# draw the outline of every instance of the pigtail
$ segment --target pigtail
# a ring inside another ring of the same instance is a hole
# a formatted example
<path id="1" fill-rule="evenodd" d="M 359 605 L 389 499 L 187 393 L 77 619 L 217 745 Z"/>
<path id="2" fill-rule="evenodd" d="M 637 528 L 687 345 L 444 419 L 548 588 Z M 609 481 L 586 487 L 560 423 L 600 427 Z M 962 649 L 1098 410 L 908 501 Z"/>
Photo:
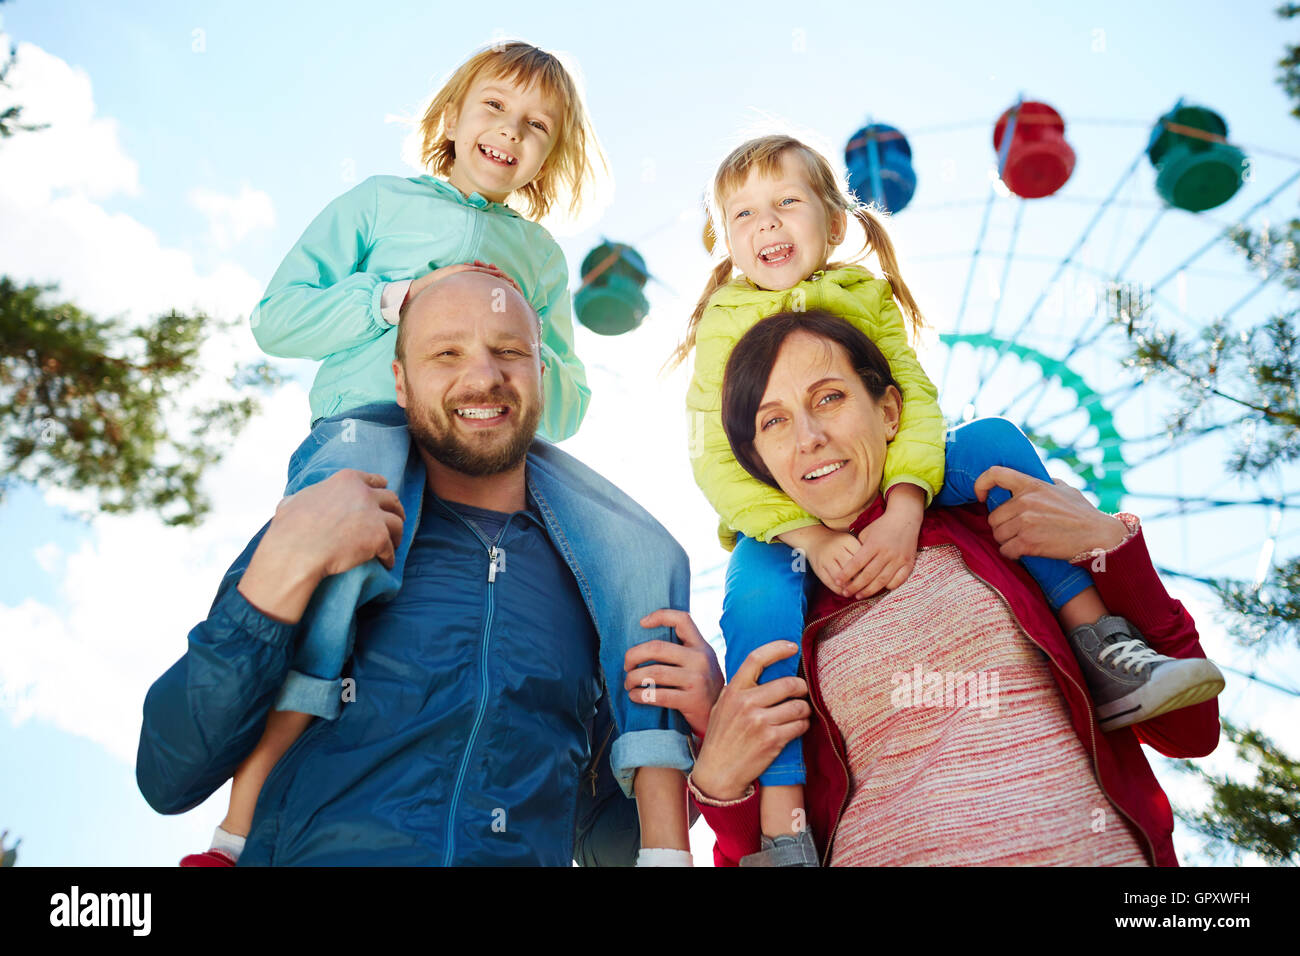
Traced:
<path id="1" fill-rule="evenodd" d="M 909 289 L 900 274 L 895 250 L 882 221 L 866 206 L 859 204 L 850 210 L 864 229 L 867 245 L 876 255 L 885 277 L 891 285 L 893 296 L 909 323 L 911 334 L 914 339 L 927 324 Z"/>
<path id="2" fill-rule="evenodd" d="M 673 370 L 685 361 L 695 347 L 698 326 L 709 301 L 718 290 L 730 281 L 734 267 L 729 254 L 715 267 L 694 311 L 689 319 L 687 332 L 682 342 L 678 344 L 662 368 L 661 372 Z"/>

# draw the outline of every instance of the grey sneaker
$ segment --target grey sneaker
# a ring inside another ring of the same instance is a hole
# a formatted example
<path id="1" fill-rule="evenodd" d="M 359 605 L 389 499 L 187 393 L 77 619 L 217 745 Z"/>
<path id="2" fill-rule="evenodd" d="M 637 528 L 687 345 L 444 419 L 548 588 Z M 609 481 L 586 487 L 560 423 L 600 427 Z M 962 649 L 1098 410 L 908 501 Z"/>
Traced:
<path id="1" fill-rule="evenodd" d="M 818 855 L 810 830 L 806 827 L 796 835 L 782 835 L 772 839 L 765 835 L 761 836 L 761 848 L 759 852 L 742 857 L 738 864 L 743 867 L 819 867 Z"/>
<path id="2" fill-rule="evenodd" d="M 1101 728 L 1108 731 L 1131 725 L 1171 711 L 1202 702 L 1219 694 L 1225 685 L 1223 675 L 1213 663 L 1203 658 L 1174 659 L 1154 652 L 1135 628 L 1124 618 L 1106 615 L 1094 625 L 1082 625 L 1069 633 L 1069 643 L 1082 668 Z"/>

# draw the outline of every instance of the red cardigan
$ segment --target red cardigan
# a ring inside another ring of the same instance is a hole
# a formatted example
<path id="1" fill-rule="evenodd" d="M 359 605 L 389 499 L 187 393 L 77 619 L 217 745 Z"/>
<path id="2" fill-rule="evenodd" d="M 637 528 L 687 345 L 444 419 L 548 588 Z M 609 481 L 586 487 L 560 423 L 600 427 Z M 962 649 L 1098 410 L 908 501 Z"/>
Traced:
<path id="1" fill-rule="evenodd" d="M 1140 741 L 1173 758 L 1202 757 L 1215 750 L 1219 737 L 1217 698 L 1105 734 L 1096 725 L 1082 671 L 1040 589 L 1020 563 L 1003 557 L 989 527 L 984 505 L 927 509 L 917 547 L 955 543 L 970 570 L 1000 593 L 1025 631 L 1049 657 L 1052 674 L 1065 699 L 1073 727 L 1093 759 L 1097 779 L 1116 810 L 1133 825 L 1150 863 L 1161 866 L 1178 866 L 1172 840 L 1173 811 L 1141 749 Z M 802 641 L 801 671 L 808 683 L 813 714 L 809 731 L 803 736 L 808 821 L 824 866 L 830 858 L 831 842 L 849 796 L 849 771 L 844 743 L 821 696 L 813 651 L 825 620 L 851 602 L 820 586 L 812 601 Z M 1130 621 L 1157 652 L 1176 658 L 1204 657 L 1194 623 L 1182 604 L 1169 596 L 1153 567 L 1141 531 L 1106 556 L 1104 569 L 1090 572 L 1106 608 Z M 756 781 L 754 795 L 729 807 L 698 806 L 716 836 L 714 855 L 717 866 L 736 866 L 742 856 L 759 851 L 759 785 Z M 879 495 L 849 530 L 856 534 L 885 510 Z"/>

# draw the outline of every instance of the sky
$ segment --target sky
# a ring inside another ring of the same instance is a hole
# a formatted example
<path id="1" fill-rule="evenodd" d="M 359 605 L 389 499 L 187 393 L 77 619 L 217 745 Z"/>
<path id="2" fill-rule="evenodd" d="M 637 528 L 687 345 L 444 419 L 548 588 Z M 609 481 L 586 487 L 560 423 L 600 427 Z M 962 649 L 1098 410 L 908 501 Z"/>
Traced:
<path id="1" fill-rule="evenodd" d="M 0 30 L 19 52 L 11 80 L 27 120 L 51 125 L 0 145 L 0 271 L 18 280 L 50 283 L 87 310 L 142 321 L 174 306 L 236 322 L 207 345 L 201 394 L 219 394 L 223 369 L 260 357 L 246 319 L 280 260 L 323 205 L 371 174 L 418 175 L 407 158 L 421 102 L 472 52 L 498 38 L 517 37 L 566 55 L 577 67 L 611 173 L 603 199 L 580 222 L 554 225 L 575 281 L 582 256 L 605 237 L 635 244 L 653 274 L 645 324 L 620 338 L 576 330 L 594 396 L 581 432 L 563 445 L 638 499 L 686 546 L 693 565 L 692 615 L 716 645 L 725 554 L 714 539 L 715 517 L 690 476 L 683 409 L 687 370 L 658 374 L 708 276 L 701 199 L 720 158 L 747 137 L 782 129 L 806 139 L 842 169 L 844 142 L 871 119 L 902 128 L 912 146 L 918 195 L 889 222 L 904 274 L 933 328 L 919 349 L 950 418 L 1005 413 L 1064 440 L 1093 445 L 1075 393 L 1042 379 L 1036 364 L 938 344 L 939 332 L 990 332 L 1059 359 L 1082 337 L 1069 365 L 1107 399 L 1127 463 L 1125 508 L 1142 515 L 1157 564 L 1186 574 L 1254 576 L 1262 556 L 1276 562 L 1295 553 L 1297 524 L 1262 505 L 1180 509 L 1167 498 L 1250 501 L 1296 487 L 1293 471 L 1246 483 L 1224 475 L 1221 440 L 1175 450 L 1160 435 L 1170 396 L 1155 386 L 1124 388 L 1123 341 L 1097 331 L 1101 281 L 1117 276 L 1154 287 L 1154 308 L 1168 326 L 1192 333 L 1218 314 L 1249 325 L 1291 300 L 1212 241 L 1227 225 L 1293 216 L 1300 191 L 1294 183 L 1263 200 L 1300 169 L 1300 144 L 1274 69 L 1288 31 L 1270 3 L 924 4 L 657 4 L 652 7 L 504 2 L 478 21 L 446 3 L 87 3 L 14 0 L 0 5 Z M 199 529 L 167 529 L 152 515 L 89 516 L 86 500 L 65 490 L 15 487 L 0 505 L 0 726 L 0 828 L 22 837 L 22 865 L 169 865 L 204 843 L 225 810 L 226 788 L 184 816 L 155 815 L 136 791 L 133 770 L 144 691 L 183 652 L 187 631 L 204 616 L 223 571 L 276 505 L 289 455 L 307 430 L 311 362 L 281 362 L 287 378 L 207 477 L 213 515 Z M 1153 123 L 1181 97 L 1216 109 L 1251 160 L 1249 180 L 1226 205 L 1201 215 L 1161 210 L 1143 152 Z M 1057 197 L 1017 204 L 995 183 L 991 125 L 1019 97 L 1049 102 L 1064 115 L 1077 168 Z M 1294 688 L 1300 684 L 1295 651 L 1259 657 L 1231 643 L 1204 588 L 1171 575 L 1168 586 L 1192 611 L 1213 660 Z M 1230 673 L 1221 709 L 1300 753 L 1298 699 Z M 1190 807 L 1205 801 L 1197 783 L 1147 751 L 1173 802 Z M 1175 844 L 1186 862 L 1206 862 L 1199 838 L 1180 825 Z M 1224 746 L 1200 765 L 1219 773 L 1239 770 Z M 698 862 L 707 863 L 710 838 L 701 824 L 693 834 Z"/>

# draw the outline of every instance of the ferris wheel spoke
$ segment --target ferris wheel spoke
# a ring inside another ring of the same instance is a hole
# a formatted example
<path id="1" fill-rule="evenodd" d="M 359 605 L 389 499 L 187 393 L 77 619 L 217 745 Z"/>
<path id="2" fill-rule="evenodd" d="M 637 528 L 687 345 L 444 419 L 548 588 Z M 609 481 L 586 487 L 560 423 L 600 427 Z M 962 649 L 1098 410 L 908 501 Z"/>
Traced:
<path id="1" fill-rule="evenodd" d="M 1006 352 L 1007 345 L 1017 341 L 1032 320 L 1062 274 L 1072 263 L 1111 203 L 1145 157 L 1147 151 L 1143 148 L 1120 178 L 1103 204 L 1096 210 L 1081 234 L 1064 258 L 1059 262 L 1055 271 L 1040 292 L 1037 298 L 1016 330 L 1003 340 L 1003 345 L 999 348 L 991 366 L 985 371 L 981 368 L 977 390 L 980 390 L 1000 364 Z"/>
<path id="2" fill-rule="evenodd" d="M 1257 552 L 1257 547 L 1253 544 L 1248 547 L 1229 554 L 1221 556 L 1217 560 L 1226 565 Z M 1293 540 L 1300 535 L 1300 528 L 1295 528 L 1288 532 L 1278 535 L 1276 542 L 1279 544 Z"/>
<path id="3" fill-rule="evenodd" d="M 1243 224 L 1256 212 L 1268 204 L 1278 195 L 1300 178 L 1300 168 L 1252 206 L 1235 222 L 1222 230 L 1185 260 L 1166 274 L 1148 290 L 1153 293 L 1165 285 L 1181 271 L 1204 254 L 1221 243 L 1228 235 L 1232 229 Z"/>
<path id="4" fill-rule="evenodd" d="M 1119 282 L 1154 231 L 1168 209 L 1168 206 L 1162 206 L 1156 213 L 1123 262 L 1114 274 L 1114 281 Z"/>
<path id="5" fill-rule="evenodd" d="M 1135 461 L 1128 462 L 1127 467 L 1131 470 L 1150 463 L 1166 456 L 1173 452 L 1193 443 L 1206 436 L 1226 427 L 1226 422 L 1191 432 L 1185 433 L 1155 452 Z M 1157 433 L 1144 439 L 1124 440 L 1124 444 L 1131 445 L 1146 441 L 1153 441 L 1162 436 L 1167 437 L 1164 433 Z M 1099 442 L 1099 447 L 1105 444 Z"/>
<path id="6" fill-rule="evenodd" d="M 1258 590 L 1262 585 L 1271 566 L 1284 511 L 1281 506 L 1275 506 L 1272 511 L 1268 533 L 1259 551 L 1254 578 L 1254 587 Z"/>
<path id="7" fill-rule="evenodd" d="M 963 320 L 973 282 L 996 195 L 996 191 L 990 186 L 989 194 L 986 202 L 982 220 L 971 257 L 965 284 L 957 313 L 954 320 L 953 333 L 960 333 Z M 947 381 L 951 358 L 951 350 L 949 350 L 941 376 L 939 393 L 943 394 Z"/>
<path id="8" fill-rule="evenodd" d="M 1126 383 L 1106 393 L 1096 393 L 1083 399 L 1076 407 L 1069 408 L 1054 413 L 1048 417 L 1032 423 L 1033 428 L 1041 430 L 1075 414 L 1081 410 L 1087 410 L 1093 406 L 1099 404 L 1108 411 L 1113 411 L 1113 407 L 1104 404 L 1123 393 L 1136 391 L 1137 384 L 1131 383 Z M 1014 402 L 1005 407 L 1003 411 L 998 413 L 997 417 L 1006 417 Z"/>
<path id="9" fill-rule="evenodd" d="M 1005 417 L 1011 408 L 1033 392 L 1030 403 L 1032 407 L 1036 404 L 1050 385 L 1050 374 L 1045 374 L 1041 381 L 1030 384 L 1004 406 L 1002 410 L 997 413 L 998 417 Z M 1080 349 L 1089 347 L 1104 335 L 1108 328 L 1104 327 L 1085 342 L 1075 341 L 1059 361 L 1058 366 L 1066 366 L 1069 360 Z M 1090 398 L 1089 403 L 1095 400 Z"/>
<path id="10" fill-rule="evenodd" d="M 1103 438 L 1097 442 L 1087 446 L 1108 451 L 1112 449 L 1119 451 L 1119 463 L 1125 467 L 1132 467 L 1123 459 L 1121 446 L 1125 443 L 1121 440 L 1108 442 Z M 1085 435 L 1096 426 L 1091 420 L 1087 425 L 1068 442 L 1065 447 L 1077 449 Z M 1112 410 L 1106 409 L 1108 416 Z M 1114 438 L 1119 439 L 1117 431 Z"/>
<path id="11" fill-rule="evenodd" d="M 1109 439 L 1098 443 L 1098 447 L 1104 447 L 1116 442 L 1131 446 L 1137 446 L 1158 441 L 1163 442 L 1165 447 L 1159 452 L 1129 464 L 1129 468 L 1134 468 L 1153 460 L 1173 449 L 1193 442 L 1212 433 L 1225 429 L 1229 423 L 1216 423 L 1216 424 L 1185 432 L 1170 444 L 1170 437 L 1167 429 L 1134 438 L 1123 438 Z"/>
<path id="12" fill-rule="evenodd" d="M 989 324 L 989 328 L 996 328 L 1001 306 L 1006 297 L 1005 293 L 1016 248 L 1026 202 L 1022 198 L 1016 205 L 1016 211 L 1011 234 L 1008 244 L 1008 253 L 1004 258 L 1002 274 L 1000 280 L 991 318 Z"/>
<path id="13" fill-rule="evenodd" d="M 1143 516 L 1143 520 L 1151 522 L 1174 518 L 1185 518 L 1189 516 L 1210 512 L 1221 508 L 1244 507 L 1266 507 L 1278 504 L 1277 500 L 1268 498 L 1254 499 L 1218 499 L 1194 498 L 1176 495 L 1139 492 L 1129 492 L 1128 497 L 1134 499 L 1176 503 L 1179 507 Z M 1300 499 L 1283 503 L 1293 508 L 1300 503 Z"/>
<path id="14" fill-rule="evenodd" d="M 1278 276 L 1282 273 L 1283 267 L 1279 265 L 1271 270 L 1253 289 L 1227 309 L 1220 317 L 1226 320 L 1258 294 Z"/>

